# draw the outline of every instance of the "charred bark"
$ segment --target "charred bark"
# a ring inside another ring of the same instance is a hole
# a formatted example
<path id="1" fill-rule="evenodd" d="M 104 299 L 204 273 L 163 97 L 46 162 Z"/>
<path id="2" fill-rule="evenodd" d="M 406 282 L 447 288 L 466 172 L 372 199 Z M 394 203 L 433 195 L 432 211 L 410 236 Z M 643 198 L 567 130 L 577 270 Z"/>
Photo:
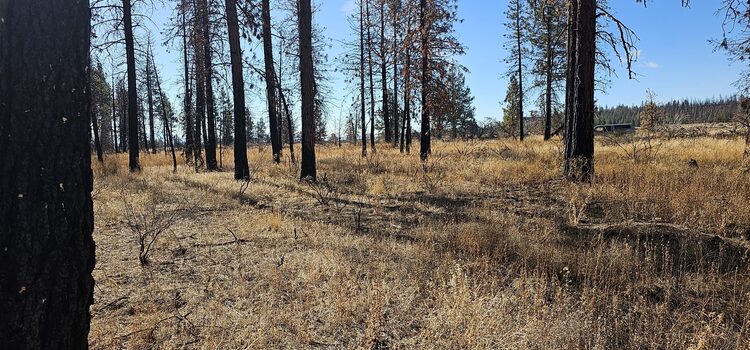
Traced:
<path id="1" fill-rule="evenodd" d="M 210 39 L 211 33 L 208 0 L 202 0 L 202 9 L 201 13 L 202 19 L 203 50 L 204 58 L 203 62 L 205 91 L 206 107 L 206 120 L 205 118 L 206 129 L 204 133 L 205 137 L 206 163 L 207 170 L 212 171 L 218 170 L 218 166 L 216 154 L 216 117 L 215 102 L 213 90 L 213 79 L 212 48 Z"/>
<path id="2" fill-rule="evenodd" d="M 399 55 L 398 48 L 398 14 L 394 5 L 393 18 L 393 69 L 393 94 L 394 98 L 393 117 L 393 147 L 395 147 L 399 144 L 400 126 L 398 107 L 398 59 Z"/>
<path id="3" fill-rule="evenodd" d="M 234 155 L 235 173 L 234 175 L 236 180 L 248 180 L 250 175 L 249 170 L 247 154 L 245 101 L 244 83 L 241 54 L 239 29 L 236 5 L 235 0 L 225 0 L 229 39 L 232 81 L 234 128 Z"/>
<path id="4" fill-rule="evenodd" d="M 364 0 L 366 3 L 367 32 L 368 61 L 369 81 L 370 103 L 370 142 L 373 154 L 376 152 L 375 137 L 375 108 L 374 89 L 373 66 L 373 61 L 372 56 L 373 48 L 371 30 L 370 4 L 370 0 Z"/>
<path id="5" fill-rule="evenodd" d="M 123 13 L 124 33 L 126 45 L 127 77 L 127 93 L 128 97 L 127 113 L 128 135 L 129 168 L 131 172 L 140 172 L 138 131 L 139 125 L 137 109 L 137 89 L 135 53 L 132 20 L 132 15 L 131 0 L 123 0 Z"/>
<path id="6" fill-rule="evenodd" d="M 301 169 L 300 175 L 302 179 L 316 181 L 315 137 L 314 90 L 314 70 L 312 52 L 312 12 L 310 0 L 299 0 L 299 42 L 300 64 L 301 100 L 302 134 Z"/>
<path id="7" fill-rule="evenodd" d="M 90 99 L 91 103 L 91 122 L 93 130 L 93 137 L 94 145 L 97 155 L 97 159 L 101 164 L 104 160 L 103 155 L 103 151 L 99 133 L 98 120 L 98 111 L 96 103 L 99 101 L 95 101 L 92 94 Z"/>
<path id="8" fill-rule="evenodd" d="M 274 163 L 280 163 L 282 150 L 281 139 L 281 130 L 279 127 L 280 118 L 278 118 L 275 82 L 275 74 L 273 58 L 273 46 L 271 29 L 270 0 L 262 0 L 262 19 L 263 45 L 265 72 L 267 102 L 269 121 L 272 149 Z"/>
<path id="9" fill-rule="evenodd" d="M 572 0 L 569 8 L 572 27 L 572 38 L 569 38 L 568 80 L 566 84 L 567 93 L 564 167 L 565 176 L 572 181 L 590 181 L 594 173 L 594 136 L 593 132 L 594 106 L 596 15 L 596 0 Z"/>
<path id="10" fill-rule="evenodd" d="M 195 144 L 194 139 L 194 123 L 192 111 L 192 105 L 190 69 L 190 64 L 188 51 L 189 43 L 188 45 L 187 20 L 187 0 L 182 0 L 181 7 L 181 18 L 183 31 L 182 35 L 183 43 L 184 82 L 184 97 L 183 104 L 185 128 L 185 148 L 184 152 L 186 163 L 190 163 L 193 160 Z"/>
<path id="11" fill-rule="evenodd" d="M 166 99 L 162 90 L 158 73 L 158 70 L 154 69 L 154 74 L 156 81 L 157 88 L 159 92 L 160 104 L 162 108 L 161 112 L 163 117 L 165 136 L 164 141 L 165 149 L 168 142 L 170 149 L 172 158 L 173 166 L 173 173 L 176 173 L 177 169 L 177 163 L 176 154 L 174 146 L 172 127 L 172 123 L 169 115 L 166 109 L 165 101 Z"/>
<path id="12" fill-rule="evenodd" d="M 429 66 L 428 27 L 426 10 L 426 0 L 420 0 L 420 21 L 421 43 L 422 62 L 421 83 L 421 122 L 420 145 L 420 159 L 426 162 L 431 150 L 431 133 L 430 116 L 429 112 L 430 108 L 428 101 L 429 73 L 430 75 Z"/>
<path id="13" fill-rule="evenodd" d="M 115 81 L 113 76 L 112 85 L 112 123 L 113 129 L 112 129 L 114 145 L 114 152 L 119 153 L 117 122 L 116 113 L 117 109 L 115 95 Z"/>
<path id="14" fill-rule="evenodd" d="M 152 154 L 156 154 L 157 150 L 156 147 L 155 136 L 154 115 L 153 100 L 152 81 L 151 83 L 152 68 L 151 64 L 152 62 L 150 46 L 147 54 L 146 69 L 147 100 L 149 117 L 149 125 L 150 145 Z"/>
<path id="15" fill-rule="evenodd" d="M 205 85 L 205 75 L 203 59 L 204 55 L 203 47 L 206 43 L 203 42 L 202 29 L 203 31 L 202 17 L 201 13 L 203 8 L 200 3 L 194 0 L 194 4 L 195 8 L 198 13 L 195 17 L 194 33 L 194 55 L 195 77 L 196 109 L 195 118 L 194 141 L 195 145 L 194 150 L 194 165 L 196 172 L 204 163 L 202 152 L 202 130 L 204 127 L 204 121 L 206 116 Z"/>
<path id="16" fill-rule="evenodd" d="M 364 0 L 360 0 L 360 73 L 360 95 L 361 105 L 361 131 L 362 153 L 363 158 L 367 157 L 367 145 L 366 122 L 366 111 L 365 88 L 365 71 L 364 64 L 365 60 L 364 49 L 365 42 L 364 37 Z"/>
<path id="17" fill-rule="evenodd" d="M 384 131 L 384 140 L 386 143 L 391 142 L 392 136 L 392 131 L 390 125 L 390 114 L 388 97 L 388 93 L 387 69 L 388 71 L 386 56 L 387 55 L 386 48 L 385 25 L 385 1 L 380 1 L 380 39 L 381 79 L 382 101 L 382 112 Z"/>
<path id="18" fill-rule="evenodd" d="M 89 307 L 93 300 L 95 251 L 92 236 L 93 228 L 91 152 L 90 147 L 90 96 L 88 67 L 90 62 L 90 13 L 88 0 L 66 1 L 26 0 L 0 2 L 0 136 L 0 258 L 0 347 L 7 349 L 86 349 L 90 320 Z"/>

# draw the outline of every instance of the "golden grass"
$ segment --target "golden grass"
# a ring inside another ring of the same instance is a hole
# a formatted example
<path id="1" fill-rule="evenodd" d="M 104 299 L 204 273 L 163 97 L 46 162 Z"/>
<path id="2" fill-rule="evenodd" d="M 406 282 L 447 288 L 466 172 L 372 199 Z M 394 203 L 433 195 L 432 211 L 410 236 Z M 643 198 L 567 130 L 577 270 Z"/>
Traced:
<path id="1" fill-rule="evenodd" d="M 306 349 L 310 348 L 531 349 L 601 349 L 624 348 L 707 349 L 747 348 L 750 341 L 750 282 L 746 251 L 750 234 L 750 176 L 740 169 L 743 146 L 741 140 L 704 138 L 666 141 L 652 162 L 629 162 L 616 146 L 599 145 L 596 157 L 597 177 L 592 185 L 569 184 L 560 179 L 561 143 L 533 137 L 526 141 L 437 142 L 427 164 L 381 144 L 376 155 L 362 160 L 357 146 L 317 146 L 319 185 L 300 183 L 294 165 L 273 165 L 269 149 L 250 148 L 249 157 L 255 176 L 244 191 L 231 177 L 231 151 L 223 153 L 224 172 L 198 173 L 181 163 L 177 173 L 171 174 L 171 158 L 162 154 L 142 156 L 143 173 L 128 174 L 125 155 L 108 155 L 104 164 L 94 164 L 97 256 L 95 300 L 90 341 L 94 349 Z M 158 199 L 157 211 L 180 210 L 186 217 L 159 237 L 147 267 L 138 265 L 138 248 L 124 213 L 124 203 L 144 203 Z M 697 170 L 688 163 L 697 160 Z"/>

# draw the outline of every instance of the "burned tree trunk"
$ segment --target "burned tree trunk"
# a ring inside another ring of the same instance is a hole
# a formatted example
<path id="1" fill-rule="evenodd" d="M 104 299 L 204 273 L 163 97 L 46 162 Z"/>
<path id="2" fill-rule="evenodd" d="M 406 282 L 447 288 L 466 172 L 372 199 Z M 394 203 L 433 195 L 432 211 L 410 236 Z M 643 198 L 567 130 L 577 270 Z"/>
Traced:
<path id="1" fill-rule="evenodd" d="M 551 139 L 552 107 L 552 82 L 553 76 L 552 57 L 551 50 L 548 46 L 547 57 L 546 56 L 547 64 L 546 70 L 547 69 L 545 81 L 545 112 L 544 135 L 544 141 Z"/>
<path id="2" fill-rule="evenodd" d="M 168 142 L 171 152 L 172 159 L 173 165 L 173 173 L 177 173 L 177 162 L 173 139 L 172 124 L 170 117 L 166 109 L 165 99 L 163 91 L 161 87 L 158 70 L 154 69 L 154 74 L 156 81 L 156 85 L 159 92 L 160 103 L 162 111 L 165 133 L 164 141 L 166 149 L 166 145 Z"/>
<path id="3" fill-rule="evenodd" d="M 590 181 L 594 173 L 594 136 L 593 132 L 594 104 L 596 17 L 596 0 L 571 0 L 569 7 L 569 13 L 572 25 L 569 36 L 568 56 L 568 73 L 566 85 L 566 126 L 564 164 L 565 177 L 573 181 Z"/>
<path id="4" fill-rule="evenodd" d="M 373 48 L 371 31 L 370 2 L 372 0 L 365 0 L 366 4 L 367 32 L 368 61 L 369 80 L 370 102 L 370 142 L 373 154 L 376 152 L 375 137 L 375 109 L 373 67 L 373 61 L 372 56 Z"/>
<path id="5" fill-rule="evenodd" d="M 216 155 L 216 129 L 215 103 L 213 89 L 213 77 L 212 48 L 210 39 L 211 31 L 210 25 L 208 0 L 202 0 L 202 7 L 201 12 L 203 29 L 201 32 L 203 36 L 203 45 L 202 45 L 204 57 L 203 61 L 204 83 L 206 108 L 206 117 L 205 121 L 206 127 L 205 134 L 206 164 L 207 170 L 212 171 L 218 170 L 218 165 Z"/>
<path id="6" fill-rule="evenodd" d="M 187 14 L 187 0 L 182 0 L 181 7 L 181 13 L 183 48 L 184 78 L 185 89 L 184 96 L 184 106 L 185 148 L 184 152 L 186 163 L 190 163 L 193 159 L 195 145 L 194 138 L 194 123 L 191 104 L 192 98 L 191 93 L 190 64 L 188 51 Z"/>
<path id="7" fill-rule="evenodd" d="M 551 139 L 552 107 L 552 96 L 554 72 L 554 50 L 553 43 L 555 39 L 551 37 L 550 33 L 552 33 L 552 24 L 551 22 L 554 14 L 550 13 L 551 9 L 549 4 L 544 4 L 544 13 L 546 30 L 545 49 L 545 112 L 544 135 L 544 141 Z"/>
<path id="8" fill-rule="evenodd" d="M 128 140 L 129 162 L 129 168 L 131 172 L 137 172 L 141 171 L 139 159 L 138 128 L 139 128 L 137 108 L 138 108 L 137 93 L 136 67 L 134 42 L 132 22 L 132 15 L 131 0 L 123 0 L 123 17 L 126 47 L 127 75 L 127 82 L 128 86 L 127 91 L 128 100 L 127 109 Z"/>
<path id="9" fill-rule="evenodd" d="M 147 53 L 146 68 L 147 102 L 148 106 L 149 120 L 149 125 L 150 145 L 152 154 L 156 154 L 157 150 L 156 148 L 155 133 L 154 118 L 153 97 L 152 84 L 151 80 L 152 70 L 152 61 L 150 45 Z"/>
<path id="10" fill-rule="evenodd" d="M 290 160 L 293 164 L 296 162 L 294 152 L 294 133 L 293 122 L 291 118 L 291 112 L 285 97 L 281 84 L 281 80 L 277 76 L 277 90 L 279 95 L 280 104 L 283 108 L 285 116 L 287 127 L 287 132 L 288 142 L 290 154 Z"/>
<path id="11" fill-rule="evenodd" d="M 280 109 L 283 109 L 287 126 L 287 133 L 290 156 L 291 163 L 296 163 L 294 148 L 294 127 L 292 119 L 292 115 L 284 93 L 282 81 L 283 53 L 284 41 L 279 46 L 279 70 L 278 74 L 274 74 L 278 93 Z"/>
<path id="12" fill-rule="evenodd" d="M 360 0 L 360 73 L 360 78 L 361 124 L 362 158 L 367 157 L 367 145 L 366 122 L 366 111 L 365 88 L 365 76 L 364 61 L 365 63 L 364 48 L 365 43 L 364 40 L 364 0 Z"/>
<path id="13" fill-rule="evenodd" d="M 405 150 L 408 155 L 410 152 L 411 130 L 411 75 L 411 52 L 405 52 L 406 58 L 404 66 L 404 96 L 403 125 L 401 133 L 400 147 L 400 151 L 402 154 Z"/>
<path id="14" fill-rule="evenodd" d="M 118 123 L 120 127 L 119 133 L 120 137 L 120 145 L 121 151 L 126 152 L 128 149 L 128 132 L 127 128 L 128 122 L 127 118 L 128 118 L 127 112 L 128 108 L 127 90 L 125 86 L 125 81 L 121 79 L 118 83 L 118 94 L 119 98 L 118 102 L 119 104 L 118 108 L 120 112 L 119 119 Z"/>
<path id="15" fill-rule="evenodd" d="M 225 0 L 226 10 L 226 16 L 228 27 L 232 79 L 234 128 L 234 156 L 235 174 L 234 176 L 236 180 L 247 180 L 250 176 L 247 155 L 245 101 L 244 84 L 241 55 L 239 28 L 237 14 L 236 4 L 234 0 Z"/>
<path id="16" fill-rule="evenodd" d="M 116 112 L 117 110 L 115 94 L 115 80 L 113 76 L 112 85 L 112 125 L 112 129 L 114 144 L 114 152 L 119 153 L 118 137 L 117 124 Z"/>
<path id="17" fill-rule="evenodd" d="M 90 13 L 88 0 L 67 1 L 25 0 L 0 2 L 0 125 L 0 248 L 0 347 L 7 349 L 86 349 L 90 321 L 89 306 L 93 300 L 94 281 L 92 277 L 94 258 L 91 155 L 89 143 L 90 117 L 90 96 L 88 71 L 90 46 Z"/>
<path id="18" fill-rule="evenodd" d="M 386 48 L 385 25 L 385 18 L 386 14 L 385 7 L 385 1 L 380 1 L 380 39 L 381 79 L 382 101 L 382 112 L 384 132 L 384 140 L 386 143 L 391 141 L 392 133 L 390 125 L 390 115 L 387 86 L 387 65 L 386 54 L 387 56 Z"/>
<path id="19" fill-rule="evenodd" d="M 393 114 L 393 147 L 397 146 L 399 142 L 399 134 L 400 128 L 399 124 L 398 101 L 398 59 L 399 55 L 398 48 L 398 16 L 396 8 L 394 4 L 393 19 L 393 85 L 394 83 L 393 90 L 394 101 Z"/>
<path id="20" fill-rule="evenodd" d="M 201 13 L 203 8 L 198 2 L 194 0 L 195 11 L 196 11 L 194 30 L 194 47 L 195 85 L 196 100 L 195 105 L 196 105 L 194 137 L 194 165 L 196 172 L 204 163 L 202 152 L 202 131 L 206 114 L 205 99 L 205 75 L 203 59 L 203 47 L 206 43 L 203 42 L 202 29 L 203 31 L 202 18 Z"/>
<path id="21" fill-rule="evenodd" d="M 420 155 L 421 161 L 426 161 L 430 153 L 431 147 L 430 117 L 428 100 L 429 69 L 429 64 L 428 31 L 426 0 L 420 0 L 420 21 L 421 43 L 422 62 L 421 83 L 421 112 Z"/>
<path id="22" fill-rule="evenodd" d="M 280 119 L 278 118 L 275 83 L 275 76 L 273 57 L 273 49 L 271 28 L 270 5 L 270 0 L 262 0 L 262 16 L 263 46 L 265 71 L 266 91 L 270 130 L 273 158 L 274 163 L 280 163 L 282 150 L 281 139 L 281 131 L 279 128 L 279 123 Z"/>
<path id="23" fill-rule="evenodd" d="M 91 122 L 93 130 L 93 139 L 98 161 L 101 163 L 104 161 L 103 155 L 103 151 L 99 133 L 98 120 L 98 111 L 96 107 L 97 100 L 95 102 L 92 94 L 90 99 L 91 103 L 90 105 L 91 107 Z"/>
<path id="24" fill-rule="evenodd" d="M 300 175 L 302 179 L 316 180 L 315 138 L 314 91 L 314 70 L 312 52 L 312 12 L 310 0 L 299 0 L 299 42 L 300 64 L 301 100 L 302 134 L 301 169 Z"/>

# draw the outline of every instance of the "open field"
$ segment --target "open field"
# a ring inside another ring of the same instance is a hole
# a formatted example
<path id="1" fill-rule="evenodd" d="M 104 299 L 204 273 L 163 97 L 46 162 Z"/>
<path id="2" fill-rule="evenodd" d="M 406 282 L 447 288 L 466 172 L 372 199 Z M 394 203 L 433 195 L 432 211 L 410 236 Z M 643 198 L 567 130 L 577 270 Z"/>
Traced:
<path id="1" fill-rule="evenodd" d="M 341 349 L 345 348 L 502 349 L 717 349 L 746 348 L 750 342 L 750 175 L 741 170 L 743 143 L 738 139 L 699 138 L 665 141 L 652 161 L 632 162 L 617 145 L 598 145 L 596 157 L 597 175 L 593 185 L 570 184 L 560 179 L 561 142 L 526 141 L 436 142 L 430 162 L 423 166 L 417 155 L 405 156 L 381 144 L 377 155 L 361 160 L 357 146 L 318 146 L 319 185 L 302 184 L 290 164 L 272 165 L 269 149 L 250 149 L 254 179 L 247 185 L 233 180 L 230 154 L 223 154 L 225 172 L 197 173 L 184 165 L 172 175 L 170 159 L 162 154 L 142 156 L 143 173 L 129 175 L 125 156 L 109 156 L 103 165 L 95 164 L 96 282 L 90 345 L 96 349 Z M 160 233 L 140 266 L 138 232 Z"/>

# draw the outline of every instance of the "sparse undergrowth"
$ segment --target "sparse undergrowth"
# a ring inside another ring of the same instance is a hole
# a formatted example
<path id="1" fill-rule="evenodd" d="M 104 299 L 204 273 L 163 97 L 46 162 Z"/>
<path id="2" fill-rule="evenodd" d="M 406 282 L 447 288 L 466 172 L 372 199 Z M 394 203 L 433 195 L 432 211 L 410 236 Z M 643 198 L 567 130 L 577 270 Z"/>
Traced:
<path id="1" fill-rule="evenodd" d="M 102 167 L 95 169 L 97 266 L 94 272 L 97 284 L 90 341 L 92 348 L 276 349 L 333 348 L 537 349 L 690 348 L 728 349 L 745 347 L 750 341 L 750 283 L 747 250 L 750 233 L 750 175 L 740 169 L 743 145 L 739 140 L 703 138 L 665 141 L 651 161 L 634 162 L 623 159 L 616 146 L 600 145 L 596 156 L 597 176 L 593 185 L 572 185 L 559 180 L 560 143 L 531 139 L 522 144 L 509 141 L 434 144 L 435 160 L 424 166 L 416 155 L 403 156 L 383 144 L 376 158 L 361 160 L 358 147 L 319 147 L 319 174 L 327 174 L 318 185 L 300 182 L 288 165 L 274 166 L 268 154 L 250 151 L 252 165 L 258 168 L 251 183 L 233 182 L 231 171 L 197 174 L 188 166 L 171 175 L 170 158 L 145 154 L 142 175 L 128 175 L 123 157 L 110 156 Z M 127 207 L 146 216 L 177 210 L 180 216 L 154 241 L 145 267 L 139 265 L 139 247 L 134 241 Z"/>

